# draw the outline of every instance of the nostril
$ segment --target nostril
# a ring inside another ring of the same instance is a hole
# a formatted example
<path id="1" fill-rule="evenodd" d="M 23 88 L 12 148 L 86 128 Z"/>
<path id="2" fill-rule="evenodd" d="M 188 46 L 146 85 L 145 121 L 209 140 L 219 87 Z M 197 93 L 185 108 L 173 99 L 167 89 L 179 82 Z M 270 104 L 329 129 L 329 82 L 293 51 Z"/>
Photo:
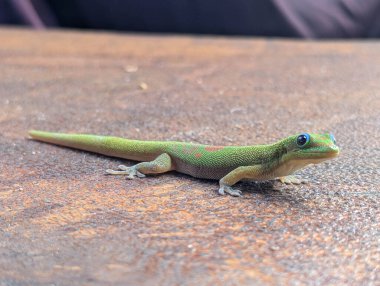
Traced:
<path id="1" fill-rule="evenodd" d="M 331 148 L 337 153 L 341 152 L 340 151 L 339 147 L 335 145 Z"/>

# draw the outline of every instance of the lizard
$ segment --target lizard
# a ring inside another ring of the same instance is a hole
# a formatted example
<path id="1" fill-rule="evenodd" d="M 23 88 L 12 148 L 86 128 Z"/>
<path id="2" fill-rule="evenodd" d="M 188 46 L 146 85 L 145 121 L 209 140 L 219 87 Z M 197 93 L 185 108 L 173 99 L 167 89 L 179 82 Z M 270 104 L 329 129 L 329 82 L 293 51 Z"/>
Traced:
<path id="1" fill-rule="evenodd" d="M 261 181 L 279 179 L 282 183 L 293 184 L 299 184 L 305 182 L 292 175 L 296 171 L 312 164 L 316 164 L 338 156 L 340 150 L 333 135 L 328 133 L 322 134 L 303 133 L 290 136 L 271 144 L 246 146 L 217 146 L 171 141 L 150 141 L 134 140 L 117 137 L 86 134 L 69 134 L 30 130 L 29 134 L 32 139 L 44 142 L 130 160 L 141 162 L 129 167 L 121 164 L 117 170 L 108 169 L 105 173 L 113 175 L 126 175 L 127 179 L 142 178 L 149 174 L 156 174 L 175 171 L 198 178 L 219 180 L 219 194 L 223 195 L 227 193 L 232 196 L 242 196 L 242 192 L 231 187 L 236 183 L 243 180 Z"/>

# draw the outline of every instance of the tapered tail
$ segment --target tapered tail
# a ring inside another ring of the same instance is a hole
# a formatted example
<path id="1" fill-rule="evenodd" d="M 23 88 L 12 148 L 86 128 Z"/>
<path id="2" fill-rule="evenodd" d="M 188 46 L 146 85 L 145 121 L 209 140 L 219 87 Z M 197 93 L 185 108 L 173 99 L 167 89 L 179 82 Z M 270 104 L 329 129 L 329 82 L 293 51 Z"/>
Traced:
<path id="1" fill-rule="evenodd" d="M 164 151 L 166 144 L 165 142 L 153 141 L 145 141 L 125 139 L 120 137 L 102 136 L 86 134 L 70 134 L 49 132 L 34 130 L 30 130 L 29 133 L 32 139 L 57 145 L 88 151 L 105 155 L 139 161 L 148 161 L 152 160 Z"/>

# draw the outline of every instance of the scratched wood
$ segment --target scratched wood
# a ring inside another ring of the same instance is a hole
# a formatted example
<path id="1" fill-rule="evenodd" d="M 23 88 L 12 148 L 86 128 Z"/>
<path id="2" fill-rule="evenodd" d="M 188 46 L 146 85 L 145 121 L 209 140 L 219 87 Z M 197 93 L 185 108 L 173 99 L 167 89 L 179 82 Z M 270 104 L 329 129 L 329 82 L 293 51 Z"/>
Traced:
<path id="1" fill-rule="evenodd" d="M 0 36 L 0 285 L 304 285 L 374 285 L 380 281 L 379 193 L 380 123 L 380 44 L 376 42 L 307 42 L 282 40 L 130 35 L 103 33 L 69 32 L 40 32 L 1 28 Z M 302 171 L 302 175 L 312 182 L 308 185 L 281 187 L 270 183 L 237 185 L 245 193 L 242 199 L 216 195 L 217 185 L 214 181 L 198 180 L 174 173 L 131 181 L 103 175 L 106 168 L 114 168 L 123 161 L 26 140 L 26 131 L 31 128 L 59 131 L 107 134 L 142 139 L 180 140 L 220 145 L 268 143 L 287 135 L 307 131 L 334 133 L 343 152 L 339 159 Z"/>

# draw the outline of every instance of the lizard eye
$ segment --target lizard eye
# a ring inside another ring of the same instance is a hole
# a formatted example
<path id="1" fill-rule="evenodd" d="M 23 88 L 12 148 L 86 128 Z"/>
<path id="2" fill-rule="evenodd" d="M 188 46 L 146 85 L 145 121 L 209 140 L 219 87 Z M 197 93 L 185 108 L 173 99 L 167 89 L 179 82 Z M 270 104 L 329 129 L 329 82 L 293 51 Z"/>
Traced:
<path id="1" fill-rule="evenodd" d="M 331 134 L 329 135 L 331 140 L 334 144 L 335 146 L 336 144 L 336 140 L 333 134 Z"/>
<path id="2" fill-rule="evenodd" d="M 310 135 L 308 133 L 304 133 L 304 134 L 299 135 L 297 138 L 296 142 L 299 147 L 304 147 L 310 140 Z"/>

